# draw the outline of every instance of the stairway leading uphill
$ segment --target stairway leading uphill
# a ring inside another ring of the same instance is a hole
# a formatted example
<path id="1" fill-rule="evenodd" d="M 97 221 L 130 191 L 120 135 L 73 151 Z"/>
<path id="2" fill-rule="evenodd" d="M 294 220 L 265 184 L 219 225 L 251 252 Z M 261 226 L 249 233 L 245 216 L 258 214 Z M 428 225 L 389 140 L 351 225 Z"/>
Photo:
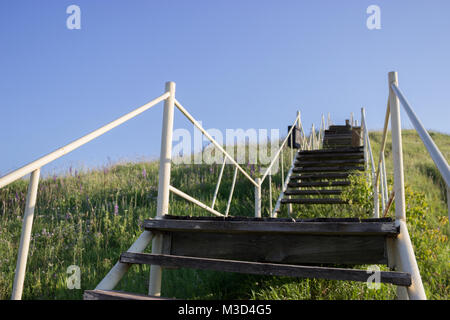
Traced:
<path id="1" fill-rule="evenodd" d="M 285 197 L 281 201 L 282 204 L 344 204 L 347 202 L 340 197 L 344 188 L 350 185 L 349 175 L 356 172 L 364 171 L 364 153 L 363 148 L 360 144 L 359 133 L 359 128 L 353 128 L 349 125 L 338 126 L 339 125 L 330 126 L 325 132 L 323 142 L 323 149 L 315 150 L 304 150 L 297 153 L 292 175 L 289 180 L 288 188 L 284 193 Z"/>
<path id="2" fill-rule="evenodd" d="M 144 222 L 144 229 L 162 238 L 162 248 L 157 252 L 148 253 L 124 252 L 120 257 L 120 263 L 129 265 L 138 264 L 156 265 L 167 268 L 188 268 L 265 275 L 366 282 L 372 274 L 368 271 L 351 268 L 357 265 L 380 264 L 392 266 L 388 252 L 388 242 L 398 237 L 400 231 L 391 218 L 373 218 L 369 219 L 349 218 L 313 218 L 307 219 L 228 217 L 196 217 L 167 215 L 159 219 L 149 219 Z M 331 126 L 325 133 L 323 140 L 323 149 L 298 152 L 291 177 L 282 204 L 331 204 L 346 203 L 339 197 L 343 189 L 350 184 L 348 178 L 350 173 L 364 171 L 365 166 L 363 149 L 357 128 L 352 128 L 348 124 L 343 126 Z M 85 290 L 84 299 L 161 299 L 160 297 L 120 292 L 97 287 L 96 290 Z M 397 271 L 379 271 L 378 281 L 404 287 L 412 285 L 411 274 Z"/>

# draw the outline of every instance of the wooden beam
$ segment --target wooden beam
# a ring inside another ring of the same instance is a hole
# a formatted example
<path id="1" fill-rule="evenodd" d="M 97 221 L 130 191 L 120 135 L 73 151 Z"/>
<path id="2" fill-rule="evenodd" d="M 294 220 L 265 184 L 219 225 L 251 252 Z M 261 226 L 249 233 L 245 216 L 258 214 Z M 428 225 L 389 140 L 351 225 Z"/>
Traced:
<path id="1" fill-rule="evenodd" d="M 183 231 L 231 233 L 269 233 L 312 234 L 345 235 L 381 235 L 398 236 L 398 231 L 395 222 L 295 222 L 259 221 L 230 221 L 224 220 L 220 221 L 214 220 L 194 220 L 160 219 L 149 219 L 144 221 L 144 229 L 151 231 Z"/>
<path id="2" fill-rule="evenodd" d="M 340 198 L 286 198 L 288 199 L 283 199 L 281 200 L 281 204 L 348 204 L 348 201 L 344 200 Z"/>
<path id="3" fill-rule="evenodd" d="M 122 263 L 145 264 L 200 269 L 263 275 L 282 276 L 306 278 L 316 278 L 334 280 L 340 280 L 366 282 L 373 273 L 365 270 L 349 269 L 325 267 L 309 266 L 301 266 L 281 264 L 265 263 L 242 261 L 179 256 L 138 253 L 124 252 L 119 259 Z M 409 274 L 401 272 L 391 272 L 379 271 L 379 280 L 383 283 L 389 283 L 402 286 L 411 286 L 411 278 Z"/>

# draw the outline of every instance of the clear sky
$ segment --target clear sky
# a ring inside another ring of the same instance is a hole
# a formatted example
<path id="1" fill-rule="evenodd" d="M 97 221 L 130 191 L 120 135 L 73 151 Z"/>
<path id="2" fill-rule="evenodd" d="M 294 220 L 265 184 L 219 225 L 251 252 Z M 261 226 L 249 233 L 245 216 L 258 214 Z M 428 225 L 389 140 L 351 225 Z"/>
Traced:
<path id="1" fill-rule="evenodd" d="M 318 126 L 322 113 L 330 112 L 334 123 L 341 123 L 353 112 L 359 121 L 360 107 L 365 106 L 370 129 L 382 129 L 388 92 L 387 72 L 398 71 L 400 87 L 427 128 L 449 133 L 450 107 L 450 1 L 372 0 L 310 1 L 262 0 L 150 0 L 146 1 L 54 0 L 39 1 L 3 0 L 0 6 L 0 176 L 17 168 L 95 129 L 162 94 L 165 81 L 175 81 L 177 85 L 177 98 L 205 127 L 223 130 L 227 128 L 280 128 L 284 134 L 287 126 L 293 121 L 297 110 L 301 111 L 304 124 L 308 129 L 314 121 Z M 142 115 L 46 167 L 45 172 L 49 173 L 73 166 L 97 166 L 122 159 L 134 160 L 159 156 L 162 104 Z M 73 3 L 81 8 L 81 30 L 68 30 L 66 8 Z M 366 25 L 368 6 L 373 4 L 381 7 L 381 30 L 369 30 Z M 177 113 L 174 128 L 192 127 Z"/>

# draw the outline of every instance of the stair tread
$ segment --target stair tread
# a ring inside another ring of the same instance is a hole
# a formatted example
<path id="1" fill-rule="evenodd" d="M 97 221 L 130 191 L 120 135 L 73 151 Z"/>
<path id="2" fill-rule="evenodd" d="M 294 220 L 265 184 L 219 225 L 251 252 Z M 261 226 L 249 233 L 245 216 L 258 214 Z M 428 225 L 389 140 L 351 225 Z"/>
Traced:
<path id="1" fill-rule="evenodd" d="M 364 158 L 364 153 L 362 152 L 346 152 L 348 153 L 342 152 L 344 153 L 326 152 L 328 153 L 307 154 L 303 154 L 297 155 L 296 160 L 304 160 L 317 159 L 323 159 L 330 158 L 334 159 L 359 158 Z"/>
<path id="2" fill-rule="evenodd" d="M 351 173 L 345 172 L 347 173 L 307 173 L 295 175 L 290 176 L 290 181 L 295 180 L 302 180 L 323 179 L 341 179 L 348 178 L 350 174 Z"/>
<path id="3" fill-rule="evenodd" d="M 84 292 L 83 299 L 86 300 L 174 300 L 168 298 L 139 294 L 120 291 L 108 290 L 86 290 Z"/>
<path id="4" fill-rule="evenodd" d="M 362 164 L 364 163 L 364 159 L 341 159 L 337 160 L 333 159 L 332 160 L 328 159 L 325 159 L 321 160 L 300 160 L 295 162 L 294 164 L 296 167 L 313 166 L 319 166 L 323 165 L 324 166 L 348 164 Z"/>
<path id="5" fill-rule="evenodd" d="M 363 151 L 363 147 L 361 146 L 359 147 L 350 147 L 342 148 L 328 149 L 308 150 L 299 151 L 298 153 L 301 155 L 306 154 L 312 154 L 331 153 L 349 153 L 358 152 L 356 153 Z"/>
<path id="6" fill-rule="evenodd" d="M 315 190 L 287 190 L 283 193 L 286 195 L 340 195 L 342 192 L 342 190 L 319 189 L 318 189 L 313 189 Z"/>
<path id="7" fill-rule="evenodd" d="M 230 233 L 263 233 L 267 234 L 271 232 L 291 234 L 304 234 L 363 235 L 367 236 L 374 235 L 381 235 L 395 237 L 398 235 L 398 229 L 395 225 L 394 221 L 374 219 L 324 219 L 320 220 L 312 219 L 298 219 L 293 221 L 288 219 L 239 219 L 237 220 L 220 218 L 214 219 L 180 219 L 176 217 L 160 219 L 148 219 L 144 221 L 144 229 L 151 231 L 176 231 Z"/>
<path id="8" fill-rule="evenodd" d="M 120 261 L 124 263 L 145 264 L 159 265 L 169 267 L 178 267 L 220 271 L 252 274 L 284 276 L 307 278 L 317 278 L 334 280 L 355 281 L 367 282 L 371 274 L 365 270 L 312 266 L 268 263 L 221 259 L 196 257 L 188 256 L 181 256 L 161 254 L 137 253 L 125 252 L 120 256 Z M 411 278 L 410 274 L 402 272 L 382 271 L 379 274 L 379 281 L 385 283 L 390 283 L 398 285 L 407 286 L 411 286 Z"/>
<path id="9" fill-rule="evenodd" d="M 293 204 L 347 204 L 348 202 L 339 198 L 292 198 L 288 199 L 286 198 L 281 200 L 281 203 L 284 204 L 292 203 Z"/>
<path id="10" fill-rule="evenodd" d="M 292 188 L 311 187 L 323 187 L 342 186 L 348 186 L 352 183 L 349 181 L 322 181 L 318 182 L 299 182 L 301 183 L 295 182 L 290 182 L 288 183 L 288 187 Z"/>
<path id="11" fill-rule="evenodd" d="M 354 171 L 352 170 L 359 171 L 364 171 L 364 167 L 362 166 L 345 166 L 325 167 L 297 167 L 297 166 L 293 168 L 293 172 L 297 173 L 300 172 L 333 172 L 350 171 Z"/>

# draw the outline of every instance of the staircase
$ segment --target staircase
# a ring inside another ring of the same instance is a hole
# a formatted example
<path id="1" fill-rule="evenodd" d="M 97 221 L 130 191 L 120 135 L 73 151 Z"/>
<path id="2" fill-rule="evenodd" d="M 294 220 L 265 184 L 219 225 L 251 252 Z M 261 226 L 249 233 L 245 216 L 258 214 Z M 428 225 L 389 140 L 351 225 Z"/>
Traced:
<path id="1" fill-rule="evenodd" d="M 359 132 L 347 125 L 341 126 L 330 126 L 325 132 L 323 142 L 323 149 L 298 151 L 294 165 L 293 173 L 290 177 L 288 185 L 288 189 L 284 192 L 285 198 L 281 200 L 281 204 L 344 204 L 347 202 L 340 198 L 343 188 L 350 185 L 348 178 L 351 173 L 357 173 L 363 171 L 365 163 L 363 148 L 355 137 L 353 136 Z"/>
<path id="2" fill-rule="evenodd" d="M 373 273 L 352 267 L 359 265 L 376 264 L 390 265 L 387 241 L 397 238 L 400 232 L 394 221 L 389 218 L 368 219 L 348 218 L 323 218 L 301 219 L 229 217 L 194 217 L 166 215 L 162 218 L 145 220 L 144 229 L 162 239 L 162 250 L 157 253 L 147 253 L 125 252 L 120 256 L 120 262 L 127 265 L 139 264 L 158 265 L 164 268 L 189 268 L 264 275 L 366 282 Z M 288 182 L 288 188 L 285 192 L 281 204 L 345 204 L 346 202 L 339 197 L 346 186 L 350 185 L 348 178 L 350 173 L 364 171 L 364 156 L 363 147 L 356 143 L 351 128 L 347 126 L 332 126 L 324 132 L 323 149 L 297 152 L 292 173 Z M 146 296 L 109 290 L 87 290 L 84 295 L 84 299 L 163 299 L 155 296 Z M 381 283 L 389 283 L 399 286 L 407 287 L 412 284 L 410 273 L 391 271 L 381 271 L 378 278 Z"/>
<path id="3" fill-rule="evenodd" d="M 120 256 L 120 263 L 157 265 L 170 268 L 189 268 L 264 275 L 366 282 L 371 274 L 364 270 L 349 268 L 352 266 L 364 264 L 389 264 L 386 246 L 387 239 L 398 237 L 399 230 L 390 218 L 378 219 L 332 218 L 301 219 L 269 218 L 235 218 L 166 216 L 162 219 L 149 219 L 144 222 L 145 229 L 163 238 L 163 248 L 160 254 L 125 252 Z M 162 299 L 159 297 L 152 297 L 114 291 L 87 290 L 84 299 Z M 411 277 L 408 273 L 389 271 L 381 271 L 379 275 L 380 282 L 403 286 L 411 286 Z M 334 267 L 340 265 L 346 268 Z"/>

